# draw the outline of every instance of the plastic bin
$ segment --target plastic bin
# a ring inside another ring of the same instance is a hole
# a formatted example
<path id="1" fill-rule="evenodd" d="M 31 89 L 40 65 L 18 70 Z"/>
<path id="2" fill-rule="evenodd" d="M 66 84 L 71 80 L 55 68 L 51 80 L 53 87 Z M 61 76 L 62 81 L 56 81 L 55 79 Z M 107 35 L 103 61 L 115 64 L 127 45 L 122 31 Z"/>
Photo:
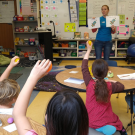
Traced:
<path id="1" fill-rule="evenodd" d="M 34 21 L 34 16 L 32 15 L 30 15 L 29 18 L 30 21 Z"/>
<path id="2" fill-rule="evenodd" d="M 53 47 L 59 47 L 59 44 L 57 43 L 53 43 Z"/>
<path id="3" fill-rule="evenodd" d="M 77 52 L 72 52 L 71 55 L 71 57 L 77 57 Z"/>
<path id="4" fill-rule="evenodd" d="M 23 21 L 23 17 L 19 17 L 18 15 L 17 20 L 19 21 Z"/>
<path id="5" fill-rule="evenodd" d="M 29 19 L 28 15 L 23 15 L 23 19 L 24 21 L 28 21 Z"/>
<path id="6" fill-rule="evenodd" d="M 19 32 L 24 32 L 24 28 L 19 28 Z"/>
<path id="7" fill-rule="evenodd" d="M 63 43 L 61 44 L 63 48 L 65 47 L 69 47 L 68 43 Z"/>
<path id="8" fill-rule="evenodd" d="M 16 27 L 15 30 L 15 32 L 19 32 L 19 27 Z"/>
<path id="9" fill-rule="evenodd" d="M 35 42 L 29 42 L 29 45 L 35 45 Z"/>
<path id="10" fill-rule="evenodd" d="M 53 53 L 53 57 L 59 57 L 59 53 Z"/>
<path id="11" fill-rule="evenodd" d="M 69 47 L 74 48 L 78 45 L 75 45 L 78 43 L 75 42 L 69 42 Z"/>
<path id="12" fill-rule="evenodd" d="M 24 43 L 25 45 L 29 45 L 29 39 L 24 39 Z"/>
<path id="13" fill-rule="evenodd" d="M 85 45 L 84 44 L 80 44 L 79 47 L 79 49 L 85 49 Z"/>

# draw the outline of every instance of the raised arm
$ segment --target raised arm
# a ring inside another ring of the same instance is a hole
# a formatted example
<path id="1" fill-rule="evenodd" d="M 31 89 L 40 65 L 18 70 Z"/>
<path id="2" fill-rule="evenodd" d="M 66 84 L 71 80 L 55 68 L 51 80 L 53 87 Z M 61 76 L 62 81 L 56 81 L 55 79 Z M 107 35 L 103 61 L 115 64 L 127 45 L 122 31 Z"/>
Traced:
<path id="1" fill-rule="evenodd" d="M 16 56 L 12 58 L 10 64 L 9 65 L 1 76 L 0 78 L 0 82 L 1 81 L 8 78 L 11 71 L 13 67 L 14 67 L 19 63 L 19 59 L 16 63 L 15 60 L 15 59 L 19 58 L 18 59 L 20 58 L 17 56 Z"/>
<path id="2" fill-rule="evenodd" d="M 18 97 L 16 102 L 15 105 L 13 112 L 13 116 L 15 123 L 16 124 L 19 135 L 25 135 L 28 131 L 32 129 L 32 128 L 26 116 L 26 113 L 28 105 L 32 91 L 38 80 L 47 74 L 47 71 L 51 63 L 51 61 L 47 60 L 48 61 L 44 60 L 42 62 L 38 61 L 32 70 L 26 82 L 19 95 L 19 97 Z"/>
<path id="3" fill-rule="evenodd" d="M 91 53 L 93 42 L 90 46 L 88 43 L 88 40 L 86 43 L 87 47 L 87 51 L 82 62 L 82 72 L 84 81 L 86 85 L 86 87 L 89 83 L 89 82 L 92 78 L 89 71 L 88 66 L 88 62 L 90 51 Z"/>

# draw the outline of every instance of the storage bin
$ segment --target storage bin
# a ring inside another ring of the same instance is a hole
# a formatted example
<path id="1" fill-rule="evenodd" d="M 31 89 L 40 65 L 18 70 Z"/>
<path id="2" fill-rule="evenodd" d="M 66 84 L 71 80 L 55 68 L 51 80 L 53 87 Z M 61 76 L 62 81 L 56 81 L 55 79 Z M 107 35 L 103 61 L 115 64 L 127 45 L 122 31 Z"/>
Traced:
<path id="1" fill-rule="evenodd" d="M 85 49 L 85 45 L 84 44 L 80 44 L 79 47 L 79 49 Z"/>
<path id="2" fill-rule="evenodd" d="M 68 43 L 62 43 L 62 45 L 61 43 L 62 47 L 69 47 Z"/>
<path id="3" fill-rule="evenodd" d="M 31 42 L 35 42 L 35 38 L 30 38 L 29 41 Z"/>
<path id="4" fill-rule="evenodd" d="M 17 20 L 19 21 L 23 21 L 23 17 L 19 17 L 18 15 Z"/>
<path id="5" fill-rule="evenodd" d="M 29 45 L 35 45 L 35 42 L 29 42 Z"/>
<path id="6" fill-rule="evenodd" d="M 16 27 L 15 30 L 15 32 L 19 32 L 19 27 Z"/>
<path id="7" fill-rule="evenodd" d="M 74 48 L 75 48 L 77 43 L 75 42 L 69 42 L 69 47 Z"/>
<path id="8" fill-rule="evenodd" d="M 59 47 L 59 44 L 57 43 L 53 43 L 53 47 Z"/>
<path id="9" fill-rule="evenodd" d="M 71 57 L 77 57 L 77 52 L 72 52 L 71 55 Z"/>
<path id="10" fill-rule="evenodd" d="M 23 15 L 23 19 L 24 21 L 28 21 L 29 19 L 28 15 Z"/>
<path id="11" fill-rule="evenodd" d="M 13 19 L 13 21 L 17 21 L 17 16 L 14 16 Z"/>
<path id="12" fill-rule="evenodd" d="M 2 54 L 9 55 L 10 55 L 10 52 L 2 52 Z"/>
<path id="13" fill-rule="evenodd" d="M 60 55 L 61 57 L 65 57 L 66 55 L 66 53 L 61 53 Z"/>
<path id="14" fill-rule="evenodd" d="M 59 53 L 53 53 L 53 57 L 59 57 Z"/>
<path id="15" fill-rule="evenodd" d="M 35 56 L 29 56 L 29 60 L 36 60 L 38 58 Z"/>
<path id="16" fill-rule="evenodd" d="M 34 21 L 34 16 L 33 15 L 29 15 L 29 19 L 30 21 Z"/>
<path id="17" fill-rule="evenodd" d="M 29 45 L 29 39 L 24 39 L 24 43 L 25 45 Z"/>
<path id="18" fill-rule="evenodd" d="M 24 28 L 19 28 L 19 32 L 24 32 Z"/>

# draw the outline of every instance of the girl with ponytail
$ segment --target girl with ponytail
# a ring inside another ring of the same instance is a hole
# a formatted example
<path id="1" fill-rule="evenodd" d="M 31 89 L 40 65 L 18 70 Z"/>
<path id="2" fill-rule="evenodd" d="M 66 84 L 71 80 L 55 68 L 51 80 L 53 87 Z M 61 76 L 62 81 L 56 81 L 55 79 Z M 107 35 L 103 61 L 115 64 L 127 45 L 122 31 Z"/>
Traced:
<path id="1" fill-rule="evenodd" d="M 101 59 L 96 59 L 92 65 L 92 72 L 95 79 L 96 77 L 95 81 L 91 76 L 89 72 L 88 65 L 88 63 L 89 55 L 92 49 L 92 45 L 94 44 L 89 45 L 88 41 L 86 44 L 87 46 L 87 51 L 82 62 L 82 70 L 83 78 L 85 82 L 86 88 L 86 106 L 89 118 L 89 127 L 95 129 L 100 132 L 106 135 L 113 135 L 117 130 L 122 135 L 127 135 L 127 134 L 123 126 L 121 121 L 120 121 L 118 116 L 114 113 L 113 113 L 110 100 L 112 94 L 116 92 L 119 92 L 124 90 L 124 85 L 119 82 L 118 82 L 111 80 L 106 81 L 103 79 L 107 76 L 108 70 L 108 66 L 107 62 Z"/>

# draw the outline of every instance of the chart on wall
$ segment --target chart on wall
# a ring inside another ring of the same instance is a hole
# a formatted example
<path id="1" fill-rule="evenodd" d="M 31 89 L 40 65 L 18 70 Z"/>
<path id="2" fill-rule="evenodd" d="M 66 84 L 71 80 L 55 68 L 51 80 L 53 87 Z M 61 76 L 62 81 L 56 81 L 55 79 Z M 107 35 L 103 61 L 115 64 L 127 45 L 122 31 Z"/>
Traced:
<path id="1" fill-rule="evenodd" d="M 14 7 L 14 1 L 0 1 L 0 23 L 12 23 L 13 19 L 14 14 L 15 16 Z"/>
<path id="2" fill-rule="evenodd" d="M 20 14 L 23 15 L 33 15 L 36 19 L 37 13 L 37 9 L 36 0 L 18 0 L 20 1 L 19 5 L 20 3 Z"/>
<path id="3" fill-rule="evenodd" d="M 54 30 L 53 23 L 50 23 L 50 21 L 53 21 L 55 26 L 55 32 L 56 36 L 64 38 L 72 38 L 74 36 L 74 32 L 76 31 L 77 22 L 77 18 L 76 1 L 74 0 L 70 0 L 70 4 L 67 0 L 42 0 L 40 1 L 41 15 L 41 26 L 43 27 L 47 27 L 47 28 L 52 30 L 52 35 L 54 34 Z"/>

